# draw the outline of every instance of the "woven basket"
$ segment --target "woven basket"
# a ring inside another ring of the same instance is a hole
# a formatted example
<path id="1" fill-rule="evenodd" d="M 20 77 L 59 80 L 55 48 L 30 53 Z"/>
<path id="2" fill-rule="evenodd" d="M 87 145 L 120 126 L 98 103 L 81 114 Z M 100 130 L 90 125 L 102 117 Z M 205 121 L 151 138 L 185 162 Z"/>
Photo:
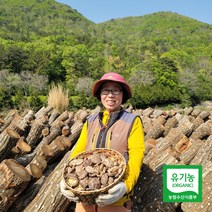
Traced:
<path id="1" fill-rule="evenodd" d="M 122 154 L 114 150 L 105 148 L 97 148 L 97 149 L 85 151 L 81 153 L 69 161 L 66 165 L 63 172 L 63 178 L 65 182 L 67 187 L 78 197 L 79 197 L 80 202 L 82 202 L 85 204 L 90 205 L 95 204 L 95 200 L 98 195 L 100 194 L 107 193 L 108 190 L 121 181 L 124 175 L 126 168 L 126 161 Z M 123 168 L 122 169 L 121 173 L 116 177 L 112 183 L 104 187 L 99 188 L 101 189 L 92 190 L 86 191 L 88 190 L 78 190 L 77 188 L 73 188 L 69 186 L 69 185 L 66 181 L 66 168 L 69 164 L 72 161 L 76 159 L 83 159 L 91 155 L 96 154 L 101 154 L 103 153 L 109 157 L 112 157 L 116 159 L 116 161 L 120 161 L 120 163 L 119 167 Z"/>

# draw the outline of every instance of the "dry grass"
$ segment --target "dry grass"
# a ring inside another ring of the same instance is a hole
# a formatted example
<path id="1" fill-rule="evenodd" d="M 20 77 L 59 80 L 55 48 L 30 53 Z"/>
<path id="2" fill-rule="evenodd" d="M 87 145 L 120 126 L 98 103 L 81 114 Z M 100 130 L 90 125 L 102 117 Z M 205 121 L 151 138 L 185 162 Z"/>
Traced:
<path id="1" fill-rule="evenodd" d="M 58 110 L 58 112 L 62 113 L 64 111 L 68 109 L 69 103 L 68 90 L 64 90 L 61 85 L 52 85 L 52 86 L 49 92 L 48 99 L 48 106 L 52 106 L 54 109 Z"/>

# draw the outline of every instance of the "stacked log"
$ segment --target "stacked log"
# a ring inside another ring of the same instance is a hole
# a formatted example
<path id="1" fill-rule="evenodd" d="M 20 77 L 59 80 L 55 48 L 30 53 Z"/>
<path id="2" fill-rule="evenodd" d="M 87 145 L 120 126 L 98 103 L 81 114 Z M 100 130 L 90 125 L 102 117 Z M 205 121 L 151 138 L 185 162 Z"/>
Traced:
<path id="1" fill-rule="evenodd" d="M 0 196 L 1 194 L 0 202 L 0 211 L 7 211 L 8 209 L 27 186 L 31 178 L 30 174 L 28 173 L 26 169 L 13 160 L 11 159 L 5 159 L 0 165 Z"/>
<path id="2" fill-rule="evenodd" d="M 143 164 L 133 197 L 133 204 L 132 211 L 138 212 L 143 211 L 191 211 L 196 209 L 200 211 L 211 211 L 210 200 L 212 196 L 210 188 L 212 164 L 212 118 L 210 110 L 203 110 L 191 107 L 183 109 L 177 109 L 167 110 L 148 108 L 144 110 L 135 110 L 131 107 L 126 110 L 136 114 L 141 117 L 144 128 L 146 149 Z M 59 184 L 62 174 L 62 170 L 65 164 L 69 159 L 72 149 L 80 134 L 84 122 L 89 115 L 99 111 L 99 107 L 92 111 L 84 108 L 75 112 L 65 111 L 61 113 L 51 107 L 43 107 L 36 113 L 28 109 L 20 116 L 16 110 L 10 111 L 6 117 L 0 116 L 0 191 L 0 211 L 59 211 L 63 212 L 70 211 L 74 211 L 74 204 L 61 195 L 59 189 Z M 164 203 L 162 200 L 162 168 L 163 164 L 201 164 L 203 168 L 203 203 Z"/>
<path id="3" fill-rule="evenodd" d="M 145 135 L 145 140 L 146 148 L 144 161 L 144 165 L 148 167 L 154 173 L 152 179 L 149 179 L 148 184 L 145 184 L 145 174 L 142 170 L 139 179 L 135 187 L 135 192 L 133 198 L 133 211 L 212 211 L 210 201 L 212 197 L 212 193 L 210 189 L 211 182 L 212 156 L 211 152 L 212 138 L 211 112 L 198 110 L 191 107 L 182 110 L 174 110 L 160 114 L 166 121 L 166 122 L 158 124 L 154 116 L 153 117 L 154 112 L 148 108 L 145 111 L 148 116 L 141 116 L 143 120 Z M 161 195 L 162 193 L 161 178 L 160 174 L 157 174 L 157 170 L 160 169 L 163 164 L 201 164 L 203 168 L 203 203 L 177 203 L 173 204 L 163 203 Z M 164 131 L 160 130 L 164 127 Z"/>
<path id="4" fill-rule="evenodd" d="M 56 161 L 58 163 L 74 144 L 79 136 L 84 122 L 89 113 L 90 112 L 82 110 L 77 113 L 77 117 L 75 117 L 73 112 L 66 111 L 61 114 L 56 113 L 53 109 L 54 114 L 51 113 L 53 107 L 42 107 L 35 115 L 31 110 L 21 116 L 15 111 L 10 112 L 6 118 L 2 121 L 0 139 L 0 153 L 1 164 L 0 162 L 1 182 L 4 184 L 0 186 L 1 190 L 0 195 L 0 211 L 4 211 L 13 210 L 9 207 L 12 205 L 19 205 L 18 207 L 19 208 L 25 209 L 17 203 L 21 202 L 18 199 L 21 193 L 26 189 L 29 184 L 32 187 L 37 180 L 42 179 L 47 168 Z M 46 129 L 46 133 L 42 133 L 44 129 Z M 11 172 L 14 175 L 7 174 Z M 38 189 L 33 195 L 35 196 Z"/>

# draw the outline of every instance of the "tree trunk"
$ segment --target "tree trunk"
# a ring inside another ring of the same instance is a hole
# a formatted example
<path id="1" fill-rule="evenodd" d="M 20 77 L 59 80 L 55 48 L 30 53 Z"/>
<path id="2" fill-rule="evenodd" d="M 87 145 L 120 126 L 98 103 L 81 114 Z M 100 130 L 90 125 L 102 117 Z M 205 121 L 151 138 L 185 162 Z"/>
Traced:
<path id="1" fill-rule="evenodd" d="M 211 120 L 207 122 L 202 124 L 192 133 L 191 138 L 196 139 L 202 139 L 211 135 L 212 133 L 212 120 Z"/>
<path id="2" fill-rule="evenodd" d="M 48 118 L 45 116 L 42 117 L 38 119 L 35 119 L 35 120 L 32 124 L 31 128 L 27 137 L 26 138 L 27 143 L 33 148 L 37 145 L 42 137 L 42 131 L 47 123 L 48 122 Z"/>
<path id="3" fill-rule="evenodd" d="M 132 211 L 135 212 L 147 212 L 145 211 L 152 212 L 158 211 L 171 212 L 176 212 L 175 203 L 167 203 L 163 202 L 162 197 L 162 192 L 163 188 L 162 184 L 163 180 L 162 175 L 162 167 L 158 168 L 157 172 L 152 171 L 147 165 L 147 167 L 143 164 L 139 178 L 137 184 L 136 183 L 134 194 L 132 200 L 133 198 L 133 202 Z"/>
<path id="4" fill-rule="evenodd" d="M 179 123 L 177 127 L 180 131 L 181 132 L 185 135 L 187 136 L 191 136 L 190 135 L 194 129 L 194 125 L 189 119 L 189 117 L 185 116 L 179 121 Z"/>
<path id="5" fill-rule="evenodd" d="M 194 130 L 196 130 L 200 125 L 204 123 L 204 120 L 198 116 L 191 122 L 194 124 Z"/>
<path id="6" fill-rule="evenodd" d="M 205 142 L 204 140 L 202 145 L 195 156 L 191 161 L 190 164 L 202 164 L 203 167 L 208 159 L 208 161 L 212 161 L 212 134 L 211 137 L 210 135 L 206 141 Z"/>
<path id="7" fill-rule="evenodd" d="M 175 150 L 179 153 L 183 152 L 184 151 L 191 146 L 191 142 L 190 142 L 189 138 L 184 135 L 180 140 L 174 147 Z"/>
<path id="8" fill-rule="evenodd" d="M 11 129 L 5 129 L 0 135 L 0 162 L 6 158 L 8 158 L 11 154 L 12 153 L 11 151 L 14 146 L 15 148 L 16 142 L 20 139 L 20 135 L 15 131 Z"/>
<path id="9" fill-rule="evenodd" d="M 0 133 L 2 133 L 10 124 L 14 118 L 17 113 L 17 111 L 15 110 L 10 110 L 10 111 L 6 117 L 4 119 L 4 123 L 1 127 L 0 129 Z"/>
<path id="10" fill-rule="evenodd" d="M 191 144 L 189 148 L 188 148 L 179 155 L 180 161 L 181 161 L 185 164 L 189 164 L 193 158 L 194 158 L 197 153 L 198 149 L 199 150 L 203 143 L 203 141 L 190 138 L 189 141 L 190 139 Z"/>
<path id="11" fill-rule="evenodd" d="M 49 118 L 49 124 L 51 125 L 60 115 L 60 113 L 55 109 L 54 109 Z"/>
<path id="12" fill-rule="evenodd" d="M 178 162 L 176 158 L 175 159 L 174 154 L 171 148 L 170 147 L 168 148 L 164 151 L 163 150 L 163 154 L 159 154 L 159 152 L 156 152 L 156 157 L 152 158 L 154 159 L 150 161 L 149 166 L 154 170 L 158 167 L 163 164 L 176 164 Z"/>
<path id="13" fill-rule="evenodd" d="M 47 162 L 44 157 L 40 155 L 36 155 L 33 159 L 26 167 L 26 168 L 31 175 L 35 178 L 40 178 L 43 174 L 43 172 L 47 166 Z"/>
<path id="14" fill-rule="evenodd" d="M 164 136 L 166 136 L 170 130 L 178 124 L 178 121 L 176 117 L 174 116 L 170 118 L 169 118 L 165 124 L 165 129 Z"/>
<path id="15" fill-rule="evenodd" d="M 188 212 L 195 211 L 208 212 L 212 211 L 212 206 L 211 202 L 212 196 L 212 192 L 211 188 L 212 182 L 212 162 L 210 161 L 208 161 L 207 166 L 204 168 L 208 170 L 208 174 L 206 175 L 203 174 L 203 178 L 202 191 L 203 201 L 201 202 L 183 202 L 181 205 L 181 209 L 182 207 L 183 212 Z M 204 171 L 203 172 L 204 174 Z"/>
<path id="16" fill-rule="evenodd" d="M 35 114 L 35 118 L 37 119 L 40 118 L 44 116 L 48 116 L 48 114 L 51 110 L 52 112 L 53 107 L 52 106 L 44 107 L 44 106 Z"/>
<path id="17" fill-rule="evenodd" d="M 65 212 L 69 205 L 70 205 L 70 201 L 60 193 L 59 184 L 62 178 L 63 168 L 64 170 L 65 165 L 69 160 L 70 155 L 70 151 L 66 153 L 66 154 L 61 161 L 55 168 L 52 172 L 48 177 L 33 200 L 30 203 L 23 211 L 25 212 L 29 212 L 34 211 L 32 212 L 44 211 Z"/>
<path id="18" fill-rule="evenodd" d="M 164 132 L 164 126 L 160 124 L 157 124 L 155 125 L 149 130 L 145 136 L 145 139 L 151 138 L 156 139 L 160 137 Z"/>
<path id="19" fill-rule="evenodd" d="M 8 209 L 18 197 L 27 186 L 31 178 L 31 177 L 27 170 L 22 166 L 11 159 L 1 161 L 0 168 L 0 211 L 7 211 Z"/>

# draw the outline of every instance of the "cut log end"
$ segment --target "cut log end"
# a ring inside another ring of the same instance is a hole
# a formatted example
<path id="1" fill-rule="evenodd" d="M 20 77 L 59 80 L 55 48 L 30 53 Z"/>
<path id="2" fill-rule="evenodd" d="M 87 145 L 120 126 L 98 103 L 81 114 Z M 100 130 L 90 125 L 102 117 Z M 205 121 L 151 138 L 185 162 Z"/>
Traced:
<path id="1" fill-rule="evenodd" d="M 10 134 L 10 137 L 18 139 L 20 138 L 20 135 L 15 131 L 13 129 L 7 128 L 6 131 L 9 136 Z"/>
<path id="2" fill-rule="evenodd" d="M 38 178 L 42 177 L 43 174 L 41 168 L 37 165 L 33 163 L 31 163 L 30 166 L 30 170 L 31 174 L 34 178 Z"/>
<path id="3" fill-rule="evenodd" d="M 70 148 L 72 144 L 71 140 L 69 139 L 71 138 L 61 136 L 61 141 L 64 146 Z"/>
<path id="4" fill-rule="evenodd" d="M 62 142 L 61 143 L 61 139 L 56 139 L 55 142 L 55 144 L 59 150 L 64 150 L 65 148 Z"/>
<path id="5" fill-rule="evenodd" d="M 0 125 L 3 125 L 5 123 L 4 118 L 3 120 L 0 116 Z"/>
<path id="6" fill-rule="evenodd" d="M 47 127 L 43 129 L 42 132 L 42 136 L 45 137 L 48 135 L 49 135 L 49 128 Z"/>
<path id="7" fill-rule="evenodd" d="M 29 153 L 31 150 L 31 146 L 25 142 L 21 139 L 19 139 L 16 145 L 18 149 L 19 149 L 24 152 Z"/>
<path id="8" fill-rule="evenodd" d="M 43 156 L 41 155 L 36 155 L 35 158 L 35 160 L 38 164 L 41 169 L 45 169 L 47 166 L 47 162 Z"/>
<path id="9" fill-rule="evenodd" d="M 48 156 L 52 156 L 53 155 L 53 151 L 51 147 L 48 145 L 45 145 L 41 146 L 41 151 L 44 155 Z"/>
<path id="10" fill-rule="evenodd" d="M 14 174 L 20 178 L 24 181 L 30 181 L 31 177 L 29 173 L 23 166 L 19 164 L 15 161 L 11 159 L 8 159 L 4 161 L 4 162 L 9 170 L 14 173 Z"/>

